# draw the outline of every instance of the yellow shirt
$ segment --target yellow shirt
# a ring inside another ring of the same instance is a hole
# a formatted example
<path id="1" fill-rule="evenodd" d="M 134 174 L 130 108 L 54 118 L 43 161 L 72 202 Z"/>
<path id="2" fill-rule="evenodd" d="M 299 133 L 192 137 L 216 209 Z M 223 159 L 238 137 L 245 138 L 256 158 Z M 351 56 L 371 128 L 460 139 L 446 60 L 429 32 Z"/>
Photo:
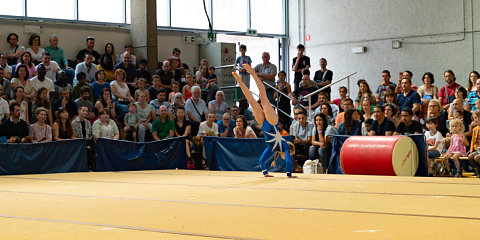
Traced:
<path id="1" fill-rule="evenodd" d="M 105 81 L 110 82 L 114 80 L 114 71 L 112 70 L 109 71 L 104 69 L 101 65 L 97 65 L 97 69 L 100 70 L 104 70 L 105 74 Z"/>

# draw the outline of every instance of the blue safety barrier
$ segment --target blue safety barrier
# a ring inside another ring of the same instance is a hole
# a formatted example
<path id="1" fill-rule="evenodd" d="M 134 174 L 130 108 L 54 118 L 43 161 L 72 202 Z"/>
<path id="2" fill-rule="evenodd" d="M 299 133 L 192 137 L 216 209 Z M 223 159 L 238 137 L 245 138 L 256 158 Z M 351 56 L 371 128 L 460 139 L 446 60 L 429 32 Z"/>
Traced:
<path id="1" fill-rule="evenodd" d="M 87 160 L 86 139 L 76 139 L 41 143 L 4 143 L 0 144 L 0 174 L 4 175 L 21 174 L 59 173 L 68 172 L 77 172 L 88 171 Z"/>

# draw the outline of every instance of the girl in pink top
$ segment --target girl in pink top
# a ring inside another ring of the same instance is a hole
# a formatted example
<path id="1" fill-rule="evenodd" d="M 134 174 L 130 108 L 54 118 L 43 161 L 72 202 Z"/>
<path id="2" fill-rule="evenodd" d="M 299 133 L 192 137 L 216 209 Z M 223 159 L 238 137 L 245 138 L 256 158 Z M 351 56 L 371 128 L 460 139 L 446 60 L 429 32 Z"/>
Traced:
<path id="1" fill-rule="evenodd" d="M 448 173 L 453 178 L 453 174 L 450 168 L 449 162 L 450 158 L 454 160 L 457 171 L 455 177 L 462 177 L 462 172 L 460 164 L 459 159 L 462 155 L 463 157 L 467 156 L 465 147 L 469 145 L 468 141 L 463 133 L 465 129 L 463 122 L 459 119 L 454 119 L 449 122 L 451 135 L 451 142 L 450 147 L 447 152 L 444 156 L 444 163 Z"/>

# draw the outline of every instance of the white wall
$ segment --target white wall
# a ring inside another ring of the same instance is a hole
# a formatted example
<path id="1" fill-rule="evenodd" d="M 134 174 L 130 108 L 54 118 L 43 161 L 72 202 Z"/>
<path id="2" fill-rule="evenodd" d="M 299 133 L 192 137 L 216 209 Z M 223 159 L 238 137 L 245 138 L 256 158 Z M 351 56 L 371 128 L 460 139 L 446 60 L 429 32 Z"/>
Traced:
<path id="1" fill-rule="evenodd" d="M 85 47 L 85 40 L 87 36 L 94 36 L 96 39 L 95 50 L 100 53 L 104 52 L 105 44 L 109 42 L 113 43 L 117 54 L 123 53 L 125 43 L 131 43 L 130 30 L 114 26 L 99 26 L 82 24 L 66 23 L 50 23 L 29 21 L 13 20 L 0 20 L 0 50 L 5 50 L 8 46 L 6 39 L 9 33 L 14 32 L 19 35 L 19 44 L 28 48 L 28 41 L 31 34 L 24 32 L 24 25 L 29 25 L 40 26 L 41 30 L 40 34 L 42 47 L 49 46 L 49 38 L 51 34 L 56 33 L 60 37 L 59 46 L 63 48 L 68 59 L 74 60 L 78 52 Z M 165 60 L 172 55 L 172 49 L 176 47 L 182 50 L 181 58 L 183 63 L 188 64 L 192 70 L 198 63 L 198 46 L 195 44 L 183 42 L 183 33 L 168 32 L 158 32 L 158 57 L 159 61 Z M 190 33 L 184 35 L 195 35 Z"/>
<path id="2" fill-rule="evenodd" d="M 327 68 L 334 71 L 334 80 L 353 72 L 359 72 L 354 77 L 351 86 L 351 96 L 356 98 L 357 90 L 356 81 L 361 78 L 365 78 L 373 89 L 381 82 L 381 70 L 388 69 L 392 74 L 392 78 L 396 81 L 399 71 L 410 70 L 414 73 L 413 80 L 414 84 L 422 85 L 421 76 L 424 72 L 431 71 L 435 76 L 435 85 L 440 86 L 444 85 L 443 72 L 447 69 L 452 69 L 456 74 L 458 83 L 466 86 L 469 72 L 473 70 L 480 70 L 480 47 L 478 43 L 480 26 L 480 0 L 368 0 L 290 0 L 289 9 L 290 44 L 289 51 L 291 58 L 296 55 L 296 45 L 303 42 L 304 36 L 303 31 L 311 36 L 311 40 L 304 42 L 306 47 L 306 55 L 311 58 L 313 72 L 319 69 L 319 59 L 324 56 L 328 62 Z M 351 47 L 366 47 L 366 52 L 361 54 L 355 54 L 351 52 Z M 402 47 L 398 49 L 392 49 L 392 40 L 402 40 Z M 332 92 L 334 97 L 339 95 L 337 89 L 344 83 L 333 87 Z M 305 3 L 305 14 L 302 14 L 303 10 L 302 3 Z M 472 41 L 472 26 L 473 24 L 473 35 L 474 41 Z M 298 12 L 300 6 L 300 19 Z M 472 15 L 474 20 L 472 24 Z"/>

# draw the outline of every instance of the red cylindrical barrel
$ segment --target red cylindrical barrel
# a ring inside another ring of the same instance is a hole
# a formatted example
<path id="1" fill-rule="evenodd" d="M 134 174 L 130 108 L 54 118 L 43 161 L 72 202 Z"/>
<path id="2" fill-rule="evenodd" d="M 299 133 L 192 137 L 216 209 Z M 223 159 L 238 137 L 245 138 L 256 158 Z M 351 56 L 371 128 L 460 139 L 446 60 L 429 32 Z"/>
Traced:
<path id="1" fill-rule="evenodd" d="M 345 141 L 340 152 L 340 158 L 342 169 L 345 174 L 371 175 L 410 176 L 414 176 L 418 166 L 418 151 L 416 146 L 411 138 L 404 136 L 352 136 Z"/>

